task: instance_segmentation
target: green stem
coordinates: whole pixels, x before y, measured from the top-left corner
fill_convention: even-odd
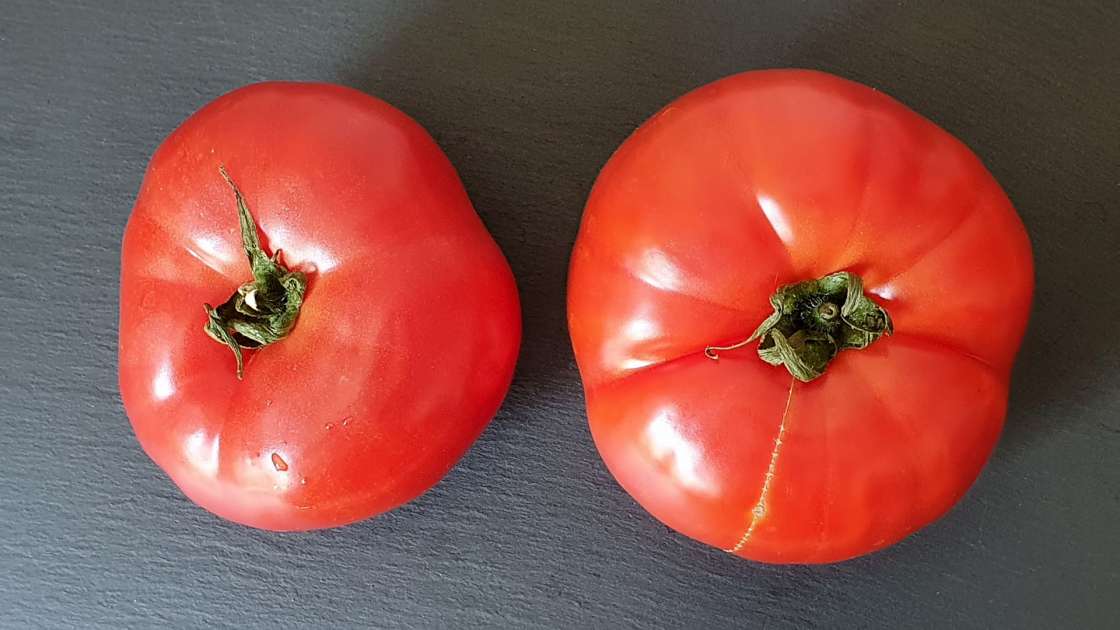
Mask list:
[[[783,365],[798,380],[808,382],[822,375],[831,361],[842,350],[866,348],[884,335],[893,332],[893,325],[887,312],[863,293],[863,286],[860,277],[848,272],[837,272],[824,277],[781,287],[769,298],[774,311],[746,340],[727,346],[709,346],[704,352],[710,359],[719,359],[718,352],[738,349],[757,339],[761,340],[757,352],[763,360],[773,365]]]
[[[216,341],[230,348],[235,356],[238,380],[243,377],[244,366],[241,348],[261,348],[281,340],[290,333],[298,317],[307,284],[307,278],[303,273],[289,270],[279,262],[279,249],[270,257],[261,247],[256,224],[239,189],[223,167],[219,166],[219,172],[232,189],[236,201],[243,247],[248,258],[253,279],[239,286],[228,300],[216,308],[206,303],[207,322],[204,327],[206,334]]]

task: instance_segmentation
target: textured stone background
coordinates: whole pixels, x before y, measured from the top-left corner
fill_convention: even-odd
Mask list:
[[[1120,617],[1120,466],[1120,325],[1120,213],[1119,6],[1114,2],[835,2],[513,1],[399,2],[0,0],[0,315],[0,627],[290,627],[353,624],[389,627],[1105,627]],[[628,132],[665,102],[693,87],[741,69],[797,65],[829,70],[883,89],[958,135],[984,159],[1019,208],[1035,244],[1039,288],[1032,323],[1016,372],[1007,429],[991,463],[965,500],[938,524],[879,554],[832,567],[770,567],[743,562],[675,535],[646,515],[607,475],[590,441],[564,323],[565,272],[583,201],[599,167]],[[445,148],[488,226],[510,259],[523,291],[525,339],[517,377],[502,412],[458,467],[433,492],[395,512],[342,530],[277,536],[224,523],[188,503],[136,445],[118,399],[115,366],[119,240],[147,160],[162,138],[201,104],[241,84],[265,79],[333,80],[377,94],[419,119]]]

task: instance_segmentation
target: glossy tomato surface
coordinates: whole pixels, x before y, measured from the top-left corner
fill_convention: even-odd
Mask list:
[[[584,384],[592,434],[605,462],[620,484],[657,518],[688,536],[747,558],[768,562],[809,563],[839,561],[890,545],[944,514],[973,483],[996,443],[1005,417],[1009,372],[1025,328],[1033,287],[1031,248],[1024,228],[1001,188],[972,152],[946,132],[881,92],[824,73],[794,70],[748,72],[704,86],[667,106],[630,137],[605,166],[588,201],[569,272],[569,325]],[[818,379],[803,383],[758,358],[754,344],[709,360],[704,348],[744,340],[773,310],[767,299],[781,286],[841,271],[861,276],[868,296],[891,314],[895,331],[862,350],[843,350]]]
[[[414,121],[386,103],[351,89],[326,84],[264,83],[237,89],[202,108],[166,139],[152,158],[123,238],[119,352],[121,392],[129,418],[143,448],[190,498],[220,516],[259,528],[297,530],[337,526],[386,511],[419,495],[442,477],[473,442],[497,410],[510,382],[520,342],[520,313],[515,285],[508,264],[474,211],[453,167],[428,134]],[[219,304],[251,276],[238,228],[237,205],[218,168],[223,165],[243,193],[267,252],[282,251],[281,261],[309,278],[302,309],[289,337],[262,349],[246,351],[244,380],[237,379],[231,350],[205,336],[203,303]]]

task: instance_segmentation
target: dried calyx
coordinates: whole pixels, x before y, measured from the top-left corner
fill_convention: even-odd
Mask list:
[[[269,257],[260,246],[257,227],[240,191],[224,168],[219,167],[220,174],[230,186],[235,196],[244,251],[248,257],[253,278],[240,286],[227,301],[217,307],[205,304],[207,319],[204,329],[208,336],[231,349],[236,359],[238,380],[243,377],[244,365],[241,348],[260,348],[279,341],[289,334],[297,320],[307,284],[307,277],[299,271],[290,271],[279,262],[280,250]]]
[[[837,272],[824,277],[781,287],[769,298],[774,311],[747,340],[728,346],[708,346],[704,354],[712,359],[719,359],[719,352],[737,349],[759,339],[758,355],[770,365],[782,365],[798,380],[808,382],[822,375],[831,361],[843,350],[866,348],[882,336],[893,331],[892,322],[887,312],[864,294],[861,278],[849,272]]]

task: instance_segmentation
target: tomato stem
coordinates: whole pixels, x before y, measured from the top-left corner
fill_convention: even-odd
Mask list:
[[[307,284],[307,277],[301,272],[289,270],[279,262],[280,250],[269,256],[261,247],[257,226],[240,191],[224,167],[220,165],[219,173],[233,191],[236,201],[243,247],[248,258],[253,279],[239,286],[228,300],[216,308],[206,303],[207,321],[203,329],[212,339],[230,348],[235,356],[237,378],[242,380],[244,371],[242,348],[261,348],[285,338],[291,331],[298,317]]]
[[[831,361],[842,350],[866,348],[884,335],[893,332],[893,324],[887,312],[863,293],[862,278],[849,272],[837,272],[818,279],[782,286],[769,298],[774,311],[747,339],[730,345],[705,347],[704,353],[709,359],[718,360],[721,352],[736,350],[759,338],[758,355],[770,365],[783,365],[798,380],[808,382],[822,375]]]

